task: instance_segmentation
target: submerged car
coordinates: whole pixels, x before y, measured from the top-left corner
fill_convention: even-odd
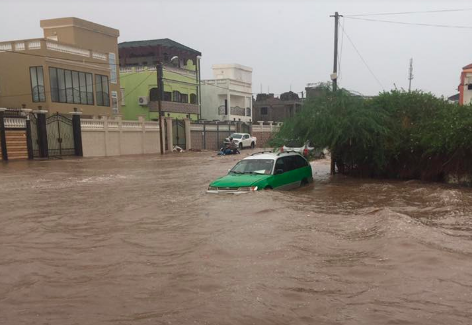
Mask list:
[[[324,158],[324,154],[322,150],[317,149],[313,146],[309,140],[305,141],[303,144],[299,142],[294,140],[291,140],[286,142],[286,144],[282,147],[282,151],[294,151],[299,153],[306,157],[310,156],[314,158],[319,159]]]
[[[288,189],[298,187],[309,183],[313,181],[312,172],[312,168],[306,159],[298,153],[294,152],[282,152],[278,153],[267,152],[256,153],[240,161],[229,171],[227,175],[217,179],[210,184],[206,193],[231,193],[238,194],[267,189]]]

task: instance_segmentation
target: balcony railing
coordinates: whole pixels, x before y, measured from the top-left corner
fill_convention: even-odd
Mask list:
[[[66,44],[63,44],[52,40],[40,39],[29,40],[12,42],[4,42],[0,43],[0,52],[7,51],[16,51],[35,50],[39,50],[44,48],[50,51],[60,52],[83,57],[88,57],[94,59],[103,61],[107,61],[107,54],[102,53],[98,52],[93,52],[89,50]]]
[[[248,108],[244,108],[237,106],[233,107],[230,107],[230,110],[229,115],[239,116],[251,116],[251,108],[247,107]],[[226,110],[224,105],[222,105],[218,107],[218,114],[221,115],[227,115],[229,114],[226,114]]]

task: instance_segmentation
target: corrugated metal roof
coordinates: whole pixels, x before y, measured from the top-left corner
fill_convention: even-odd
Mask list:
[[[163,46],[171,48],[173,47],[182,50],[187,51],[193,53],[197,55],[201,55],[201,52],[198,51],[179,43],[168,38],[163,38],[165,39],[144,40],[140,41],[135,41],[123,42],[118,44],[119,49],[138,47],[153,46]]]

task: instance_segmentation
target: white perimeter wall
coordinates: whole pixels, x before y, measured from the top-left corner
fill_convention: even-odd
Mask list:
[[[83,157],[90,157],[142,154],[151,154],[160,152],[159,129],[157,122],[132,121],[110,120],[103,119],[97,120],[82,119],[81,123],[82,133],[82,137]]]

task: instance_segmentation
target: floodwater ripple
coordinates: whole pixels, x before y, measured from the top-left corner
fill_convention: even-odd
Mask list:
[[[270,191],[238,196],[214,196],[204,194],[208,183],[231,167],[241,156],[214,157],[209,153],[187,153],[178,155],[102,158],[56,161],[18,162],[0,165],[0,324],[355,324],[469,324],[472,317],[470,306],[472,302],[472,190],[414,181],[407,182],[353,179],[340,176],[330,177],[328,161],[318,161],[313,164],[315,181],[313,185],[289,192]]]

